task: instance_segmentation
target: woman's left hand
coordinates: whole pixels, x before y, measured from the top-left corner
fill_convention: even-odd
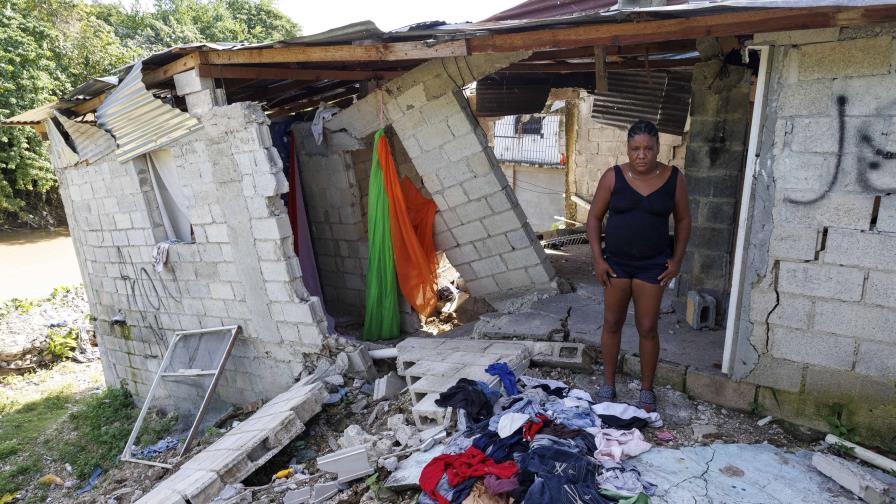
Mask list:
[[[666,264],[667,268],[658,278],[660,285],[665,286],[674,278],[679,275],[681,266],[681,261],[673,259],[669,259]]]

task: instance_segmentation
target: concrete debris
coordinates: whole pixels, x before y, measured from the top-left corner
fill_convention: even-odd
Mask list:
[[[429,393],[420,401],[412,407],[412,413],[416,426],[421,430],[447,425],[451,418],[452,408],[444,408],[435,404],[435,400],[439,397],[437,393]]]
[[[857,464],[839,457],[822,453],[815,453],[812,457],[812,465],[822,473],[835,481],[866,502],[872,504],[883,504],[891,501],[890,489],[887,485],[873,477]]]
[[[699,442],[703,442],[707,440],[706,438],[715,434],[719,432],[717,427],[713,425],[697,424],[692,426],[693,433],[695,441]]]
[[[474,337],[488,339],[525,339],[543,341],[564,341],[566,337],[566,331],[564,327],[565,319],[557,316],[546,314],[542,312],[527,311],[509,314],[502,314],[498,313],[483,315],[474,328]]]
[[[313,489],[310,503],[315,504],[323,502],[338,493],[340,489],[338,482],[332,482],[328,483],[321,483],[314,486]]]
[[[525,344],[530,350],[530,363],[537,366],[544,366],[568,369],[585,373],[593,371],[593,367],[596,360],[596,351],[591,347],[581,343],[563,342],[565,343],[553,342],[514,341],[514,343]]]
[[[328,384],[338,386],[345,386],[345,381],[342,375],[336,374],[335,375],[329,376],[324,378],[323,381]]]
[[[398,458],[393,456],[383,459],[379,462],[379,466],[385,469],[391,473],[395,471],[398,467],[399,461],[398,463]]]
[[[393,399],[403,392],[407,386],[406,381],[393,371],[381,378],[379,378],[374,382],[373,399],[375,401],[386,399]]]
[[[195,502],[208,502],[215,498],[227,485],[239,483],[281,450],[289,442],[304,430],[306,422],[320,411],[327,394],[323,384],[317,383],[306,385],[299,383],[267,403],[250,417],[228,432],[214,443],[182,465],[180,469],[158,485],[138,501],[142,504],[162,502],[176,502],[175,496],[186,501]]]
[[[346,355],[348,362],[348,374],[354,377],[361,378],[369,382],[376,380],[378,376],[371,357],[369,353],[365,347],[359,346],[353,350],[347,351],[342,355]]]
[[[303,504],[309,501],[311,497],[312,489],[311,487],[307,487],[301,489],[288,491],[283,498],[283,504]]]
[[[352,424],[343,431],[343,435],[338,440],[338,445],[342,448],[348,448],[375,443],[376,439],[363,430],[359,425]]]
[[[774,420],[774,416],[767,416],[757,421],[757,425],[759,426],[763,426],[768,424],[769,423]]]
[[[354,446],[356,447],[347,448],[325,456],[317,458],[317,466],[320,470],[337,473],[337,483],[345,483],[372,474],[374,470],[369,463],[368,453],[366,447],[362,446]]]

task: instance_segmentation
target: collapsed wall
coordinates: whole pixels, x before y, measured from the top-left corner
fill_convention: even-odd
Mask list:
[[[270,398],[292,385],[303,370],[307,353],[320,351],[327,331],[320,300],[307,294],[295,253],[289,221],[280,195],[288,190],[280,158],[271,144],[268,120],[257,104],[243,103],[209,108],[199,116],[201,128],[164,148],[172,161],[170,181],[175,180],[196,242],[170,245],[166,264],[160,273],[152,265],[153,245],[169,238],[153,184],[158,182],[145,155],[119,163],[113,145],[91,162],[69,158],[69,165],[54,155],[54,162],[93,317],[107,384],[124,381],[139,399],[145,396],[174,331],[238,324],[243,328],[218,387],[219,398],[237,404]]]

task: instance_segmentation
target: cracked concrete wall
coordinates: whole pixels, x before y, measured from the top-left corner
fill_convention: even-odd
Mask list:
[[[243,103],[222,107],[210,107],[199,116],[204,128],[164,148],[171,152],[196,242],[170,245],[167,264],[161,273],[155,272],[151,263],[153,244],[166,239],[148,168],[142,156],[121,164],[115,160],[113,152],[94,162],[56,168],[72,234],[80,257],[92,315],[96,317],[96,330],[107,383],[112,386],[124,379],[139,400],[145,396],[174,331],[239,324],[243,329],[220,382],[217,396],[227,401],[239,404],[272,397],[292,385],[303,369],[305,352],[319,352],[327,331],[319,299],[309,296],[302,283],[300,268],[292,248],[292,233],[280,195],[288,190],[279,156],[271,146],[267,119],[257,104]],[[119,311],[127,318],[128,330],[113,328],[110,321]]]
[[[497,295],[507,290],[550,286],[555,274],[520,206],[461,90],[463,86],[525,57],[526,52],[434,60],[421,65],[335,116],[325,126],[332,131],[345,130],[356,138],[364,138],[382,126],[391,124],[439,209],[435,222],[436,248],[443,251],[464,279],[471,293],[477,296]]]
[[[774,45],[758,174],[754,188],[744,284],[734,376],[760,385],[758,402],[772,404],[784,416],[803,417],[808,423],[824,429],[823,415],[841,415],[844,424],[858,427],[871,443],[893,445],[892,432],[896,425],[896,412],[896,310],[896,199],[896,163],[892,154],[896,137],[896,103],[890,93],[896,83],[894,39],[896,24],[873,27],[842,28],[756,35],[756,43]]]

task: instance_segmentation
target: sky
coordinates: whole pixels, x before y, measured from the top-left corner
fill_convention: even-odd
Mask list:
[[[384,32],[418,22],[438,20],[452,23],[468,21],[479,21],[522,2],[524,0],[444,0],[440,1],[424,0],[353,0],[301,1],[279,0],[274,4],[302,27],[303,34],[310,35],[358,21],[371,20]]]

